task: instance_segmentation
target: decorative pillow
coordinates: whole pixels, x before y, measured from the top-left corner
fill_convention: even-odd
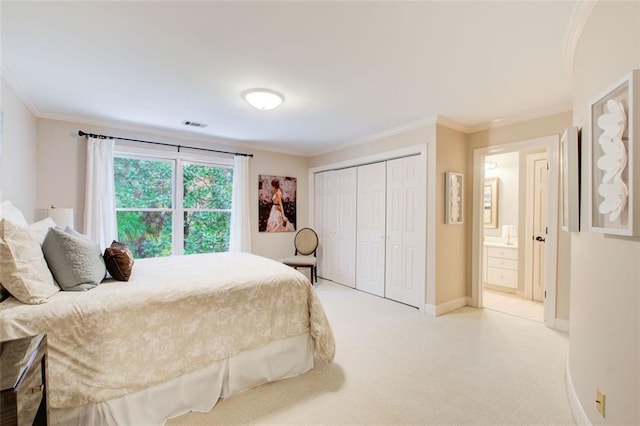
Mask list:
[[[70,234],[79,238],[80,238],[91,241],[91,238],[88,236],[79,232],[68,226],[67,225],[64,229],[64,232],[68,234]]]
[[[17,208],[9,201],[5,201],[0,204],[0,219],[7,219],[17,225],[26,227],[28,224],[22,212]]]
[[[39,243],[27,227],[19,226],[4,218],[0,223],[0,281],[5,289],[22,303],[33,304],[43,303],[48,298],[60,290],[56,285],[44,257]]]
[[[42,248],[47,263],[55,279],[62,289],[66,291],[81,291],[88,290],[98,285],[106,277],[106,267],[99,246],[85,237],[78,237],[59,228],[50,228],[43,243]]]
[[[52,218],[48,217],[46,219],[39,221],[29,225],[29,229],[34,237],[38,240],[39,244],[42,245],[47,234],[50,228],[56,227],[56,225]]]
[[[134,263],[134,259],[132,253],[125,244],[118,242],[114,240],[110,247],[106,248],[104,254],[104,258],[107,270],[114,279],[121,281],[128,281],[130,277]]]
[[[9,201],[5,201],[0,203],[0,220],[4,218],[8,219],[15,224],[21,226],[27,226],[28,224],[22,212],[17,208]],[[8,293],[2,286],[0,281],[0,301],[8,297]]]

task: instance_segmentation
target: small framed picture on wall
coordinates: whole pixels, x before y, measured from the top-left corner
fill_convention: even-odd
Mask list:
[[[463,174],[454,172],[445,172],[445,224],[463,224]]]

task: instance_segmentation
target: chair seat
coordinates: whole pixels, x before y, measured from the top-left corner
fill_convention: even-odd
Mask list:
[[[289,266],[306,266],[308,267],[315,266],[317,262],[317,258],[313,256],[304,256],[298,255],[280,259],[281,262]]]

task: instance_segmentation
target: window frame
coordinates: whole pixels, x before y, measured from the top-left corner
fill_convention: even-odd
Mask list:
[[[172,163],[172,208],[116,208],[116,211],[165,211],[170,210],[172,215],[172,241],[171,255],[184,255],[184,212],[198,212],[202,211],[221,212],[232,212],[232,208],[226,209],[206,209],[184,208],[183,202],[184,194],[184,187],[183,164],[195,164],[216,167],[233,169],[233,158],[222,157],[189,152],[171,151],[141,147],[126,143],[116,142],[114,150],[114,157],[130,158],[142,160],[167,161]]]

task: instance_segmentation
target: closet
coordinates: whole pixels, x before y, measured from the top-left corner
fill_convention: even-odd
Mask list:
[[[356,216],[356,171],[354,167],[345,169],[315,174],[315,182],[316,194],[315,203],[316,231],[319,237],[318,264],[318,274],[322,277],[355,288]]]
[[[425,275],[426,208],[425,195],[426,181],[425,172],[426,164],[423,154],[404,157],[346,168],[315,173],[315,227],[320,239],[318,254],[318,272],[321,277],[380,296],[418,307],[424,307]]]

